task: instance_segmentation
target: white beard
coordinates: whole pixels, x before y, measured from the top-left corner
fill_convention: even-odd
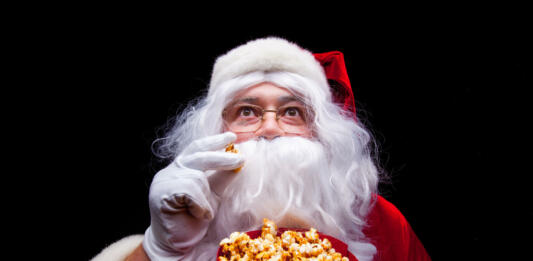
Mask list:
[[[281,137],[271,141],[263,140],[251,140],[235,146],[246,158],[243,169],[237,173],[227,173],[229,178],[234,178],[225,189],[219,192],[220,196],[220,203],[217,214],[211,223],[206,236],[190,255],[196,257],[190,260],[212,260],[216,253],[219,241],[234,231],[242,232],[260,229],[264,217],[274,221],[279,227],[307,229],[313,227],[322,233],[336,237],[348,244],[350,251],[356,255],[359,260],[370,260],[376,249],[372,244],[365,242],[361,227],[350,222],[347,212],[352,210],[338,203],[342,197],[354,195],[344,195],[337,191],[330,178],[335,169],[330,165],[326,151],[320,142],[298,137]]]

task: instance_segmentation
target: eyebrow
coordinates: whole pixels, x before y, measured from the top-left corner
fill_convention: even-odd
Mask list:
[[[294,101],[302,103],[302,101],[300,99],[295,96],[282,96],[278,98],[278,102],[281,104],[289,103],[290,102]]]
[[[256,104],[258,103],[259,99],[258,97],[243,97],[245,98],[241,98],[233,102],[233,103],[237,103],[242,102]]]

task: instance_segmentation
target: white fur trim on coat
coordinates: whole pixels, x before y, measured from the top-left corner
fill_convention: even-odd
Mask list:
[[[143,235],[133,235],[124,238],[112,244],[103,250],[90,261],[123,261],[141,244],[144,237]]]
[[[212,72],[209,93],[221,83],[241,75],[256,71],[285,71],[295,73],[307,78],[315,81],[321,86],[328,88],[327,80],[323,69],[319,62],[315,59],[312,53],[284,39],[272,37],[254,40],[230,50],[229,52],[217,58]]]

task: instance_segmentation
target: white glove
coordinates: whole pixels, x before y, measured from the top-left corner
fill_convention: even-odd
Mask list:
[[[224,152],[224,146],[236,140],[236,135],[230,132],[195,140],[168,166],[156,174],[151,185],[149,195],[149,205],[151,217],[151,226],[146,230],[143,246],[151,260],[165,261],[178,260],[201,240],[205,235],[210,222],[213,218],[219,202],[216,197],[211,191],[205,171],[210,170],[231,170],[242,166],[244,160],[242,156],[238,154]]]

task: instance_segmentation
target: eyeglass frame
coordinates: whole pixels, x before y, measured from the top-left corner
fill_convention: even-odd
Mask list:
[[[290,105],[283,105],[279,107],[276,109],[265,109],[262,107],[258,105],[252,104],[242,104],[245,106],[259,108],[261,112],[260,118],[260,122],[264,121],[264,116],[265,112],[272,112],[276,113],[276,121],[277,121],[282,117],[278,114],[281,110],[293,107],[297,107],[298,106]],[[308,105],[302,104],[303,109],[301,111],[305,112],[304,117],[304,122],[306,122],[306,125],[309,125],[308,119],[314,117],[308,117],[314,115],[313,110],[312,111]],[[229,106],[227,106],[222,112],[223,123],[227,124],[225,117],[226,114]],[[247,131],[239,132],[235,131],[233,132],[242,133],[252,133],[258,130],[259,129],[261,125],[260,126],[259,124],[258,129],[251,131]],[[297,133],[287,132],[285,129],[284,131],[291,134],[299,134]]]

